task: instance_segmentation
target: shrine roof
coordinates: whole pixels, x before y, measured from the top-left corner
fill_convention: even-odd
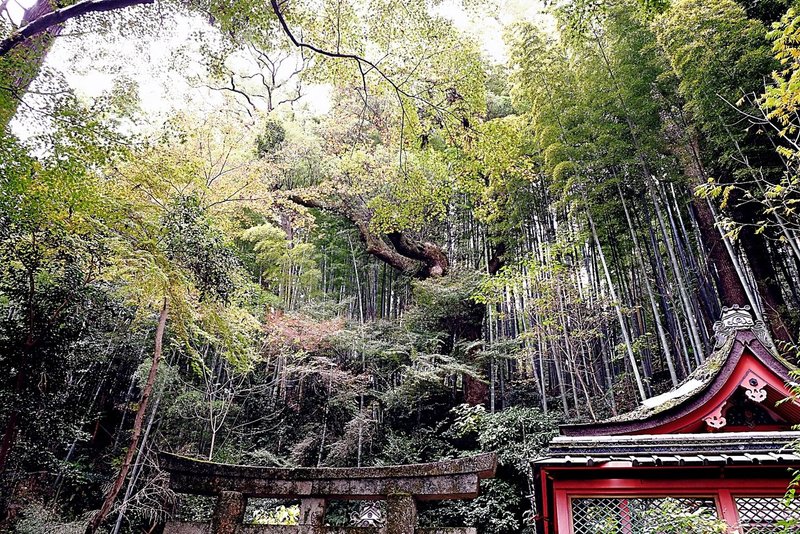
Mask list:
[[[763,321],[753,321],[748,308],[733,307],[723,309],[723,318],[714,325],[715,343],[711,355],[680,384],[675,388],[663,394],[644,400],[640,406],[634,410],[599,422],[589,423],[567,424],[560,426],[561,432],[565,436],[615,435],[646,432],[677,418],[709,402],[727,383],[744,354],[751,354],[783,383],[790,382],[790,372],[797,368],[780,356]]]
[[[599,436],[557,437],[551,443],[548,457],[532,461],[539,466],[588,467],[599,466],[613,462],[622,462],[634,467],[643,467],[753,465],[800,465],[800,454],[791,445],[795,440],[800,439],[800,432],[795,431],[779,432],[748,432],[701,434],[645,435],[615,436],[612,441]]]
[[[702,457],[712,455],[741,456],[776,455],[786,459],[798,452],[791,448],[791,444],[800,438],[800,431],[779,431],[775,432],[750,432],[693,434],[647,434],[616,436],[611,439],[605,436],[559,436],[550,441],[549,458],[535,461],[547,463],[556,458],[560,458],[568,463],[585,458],[597,458],[602,457],[627,459],[631,457],[683,457],[689,455]]]

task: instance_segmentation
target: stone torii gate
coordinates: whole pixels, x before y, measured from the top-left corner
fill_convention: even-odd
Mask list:
[[[417,502],[430,500],[473,499],[479,494],[480,479],[493,478],[496,468],[496,455],[491,453],[470,457],[433,463],[380,467],[344,468],[298,468],[290,469],[220,464],[170,454],[162,453],[160,457],[162,467],[170,473],[170,487],[174,492],[218,497],[211,523],[195,523],[167,522],[164,534],[476,534],[475,528],[417,528]],[[326,527],[324,521],[328,500],[385,500],[387,504],[386,524],[382,527]],[[299,526],[242,525],[248,498],[300,499],[300,517]]]

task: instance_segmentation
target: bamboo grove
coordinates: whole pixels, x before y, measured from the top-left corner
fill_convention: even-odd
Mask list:
[[[477,501],[424,508],[421,523],[477,525],[482,533],[529,532],[531,508],[527,460],[539,454],[559,421],[595,420],[619,414],[681,383],[714,349],[713,325],[724,306],[750,306],[788,358],[794,360],[800,320],[800,223],[798,212],[800,16],[790,0],[548,1],[538,19],[519,17],[504,26],[505,60],[491,60],[462,21],[497,18],[514,3],[411,1],[156,2],[35,3],[17,18],[4,2],[0,54],[0,452],[0,530],[16,532],[155,532],[167,514],[202,519],[212,505],[202,499],[176,502],[155,459],[164,449],[220,462],[289,466],[363,466],[436,460],[483,450],[500,450],[500,471]],[[152,43],[178,24],[190,24],[160,78],[180,76],[206,99],[150,103],[121,63],[108,66],[111,87],[89,97],[71,87],[65,72],[131,42]],[[264,501],[248,509],[248,521],[289,524],[297,520],[291,503]],[[76,64],[57,67],[46,60],[68,38]],[[333,506],[329,521],[346,525],[353,506]],[[324,111],[309,109],[308,94],[326,90]]]

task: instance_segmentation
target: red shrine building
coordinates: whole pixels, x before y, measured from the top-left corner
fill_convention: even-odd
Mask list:
[[[548,456],[532,463],[536,495],[538,534],[635,534],[711,532],[753,534],[800,532],[800,499],[787,506],[783,498],[791,481],[793,470],[800,469],[800,450],[791,447],[800,437],[792,428],[800,423],[800,401],[793,397],[787,384],[795,379],[789,374],[795,368],[779,356],[762,321],[754,322],[747,307],[724,309],[722,320],[714,325],[715,345],[713,353],[677,389],[646,400],[637,410],[599,423],[562,425],[559,436],[551,441]],[[796,521],[797,526],[784,530],[786,522]]]

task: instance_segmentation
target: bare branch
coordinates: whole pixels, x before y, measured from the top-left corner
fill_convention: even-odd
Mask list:
[[[295,46],[302,49],[307,49],[320,55],[331,58],[345,59],[354,61],[359,65],[362,78],[363,80],[368,73],[374,70],[377,74],[391,86],[402,103],[402,97],[419,100],[418,96],[410,94],[393,80],[378,66],[378,62],[374,62],[356,54],[328,51],[311,44],[299,40],[290,29],[279,4],[278,0],[270,0],[272,8],[284,32]]]

